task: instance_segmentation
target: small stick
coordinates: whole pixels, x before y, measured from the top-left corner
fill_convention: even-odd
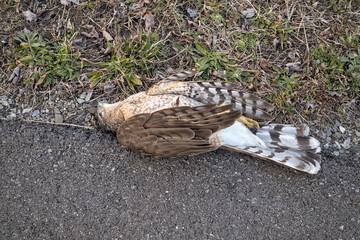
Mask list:
[[[33,120],[19,119],[22,121],[34,123],[46,124],[55,125],[63,126],[74,127],[86,129],[93,130],[97,130],[93,127],[89,127],[81,125],[66,123],[58,123],[45,121]]]

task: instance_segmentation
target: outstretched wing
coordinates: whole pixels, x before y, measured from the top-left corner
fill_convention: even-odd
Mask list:
[[[208,138],[215,132],[228,127],[232,125],[241,114],[239,111],[228,112],[234,105],[229,105],[218,107],[213,104],[196,107],[178,107],[165,109],[151,113],[139,114],[132,117],[121,124],[117,131],[117,138],[120,144],[125,148],[138,151],[144,154],[159,157],[172,157],[188,155],[195,155],[215,150],[217,147],[210,144]]]
[[[243,115],[252,118],[266,120],[272,119],[272,116],[265,111],[272,111],[273,106],[267,102],[254,95],[240,91],[238,84],[226,82],[216,82],[212,81],[194,82],[195,81],[185,82],[179,81],[195,75],[196,72],[192,71],[184,71],[171,76],[152,86],[147,92],[148,95],[173,94],[186,96],[205,104],[215,104],[219,105],[224,104],[232,104],[234,105],[233,109],[242,111]]]

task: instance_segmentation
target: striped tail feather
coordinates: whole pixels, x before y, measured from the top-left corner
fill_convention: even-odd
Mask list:
[[[164,79],[150,88],[147,92],[148,95],[170,94],[174,94],[186,96],[205,104],[216,104],[218,105],[225,104],[223,105],[234,104],[233,110],[238,110],[242,111],[243,115],[252,118],[266,120],[272,119],[273,117],[265,111],[273,111],[273,105],[253,95],[239,90],[239,85],[235,83],[223,82],[207,81],[197,82],[193,81],[187,82],[180,81],[193,76],[197,73],[194,71],[183,71],[170,76]]]
[[[294,125],[290,124],[260,124],[261,129],[263,130],[267,129],[283,133],[286,133],[301,136],[308,136],[310,132],[310,130],[309,126],[305,124],[299,125],[296,128]]]
[[[258,137],[265,145],[259,145],[261,144],[254,145],[248,141],[244,143],[237,144],[231,141],[231,137],[225,140],[225,144],[220,147],[222,148],[247,154],[263,159],[267,159],[286,166],[305,172],[312,174],[316,174],[320,169],[321,155],[319,154],[321,150],[319,141],[309,135],[309,127],[306,125],[300,125],[298,129],[292,125],[272,124],[264,125],[256,131],[254,137]],[[241,138],[247,137],[242,134]],[[227,137],[224,134],[222,138]]]
[[[321,149],[320,146],[320,142],[316,139],[312,137],[308,136],[310,131],[308,125],[300,125],[297,129],[295,126],[291,125],[273,124],[263,126],[255,132],[256,136],[257,136],[265,143],[267,147],[279,147],[283,149],[291,149],[295,151],[303,151],[313,153],[320,153]]]
[[[243,153],[251,155],[255,157],[273,161],[277,163],[300,171],[305,172],[312,174],[316,174],[320,169],[321,155],[315,154],[309,152],[305,152],[297,151],[289,149],[288,150],[280,148],[269,148],[237,146],[237,147],[225,145],[221,148],[229,150]]]

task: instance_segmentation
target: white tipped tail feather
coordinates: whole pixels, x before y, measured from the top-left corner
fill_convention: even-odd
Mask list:
[[[309,128],[305,125],[301,125],[299,129],[291,125],[272,124],[263,126],[253,134],[246,126],[239,122],[235,122],[231,127],[222,130],[214,134],[210,137],[210,141],[214,144],[224,149],[249,154],[260,158],[267,159],[286,166],[305,172],[312,174],[316,174],[320,169],[321,156],[317,154],[321,151],[319,141],[312,137],[307,136],[309,133]]]

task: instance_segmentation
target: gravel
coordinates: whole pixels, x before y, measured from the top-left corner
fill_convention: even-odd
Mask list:
[[[87,97],[88,93],[79,94],[79,98],[64,97],[62,98],[51,95],[50,96],[44,93],[39,93],[24,101],[25,97],[24,92],[20,89],[16,89],[12,92],[7,92],[5,93],[0,91],[0,112],[1,116],[7,116],[4,118],[11,119],[34,120],[43,122],[64,123],[75,124],[87,127],[92,127],[96,125],[95,115],[97,108],[97,101],[91,101],[91,98],[87,101],[83,98]],[[34,99],[42,101],[34,101]]]
[[[63,116],[60,114],[55,114],[55,122],[58,123],[62,123],[63,121]]]
[[[36,110],[32,112],[32,117],[37,118],[41,117],[38,115],[40,115],[40,111],[38,110]]]

